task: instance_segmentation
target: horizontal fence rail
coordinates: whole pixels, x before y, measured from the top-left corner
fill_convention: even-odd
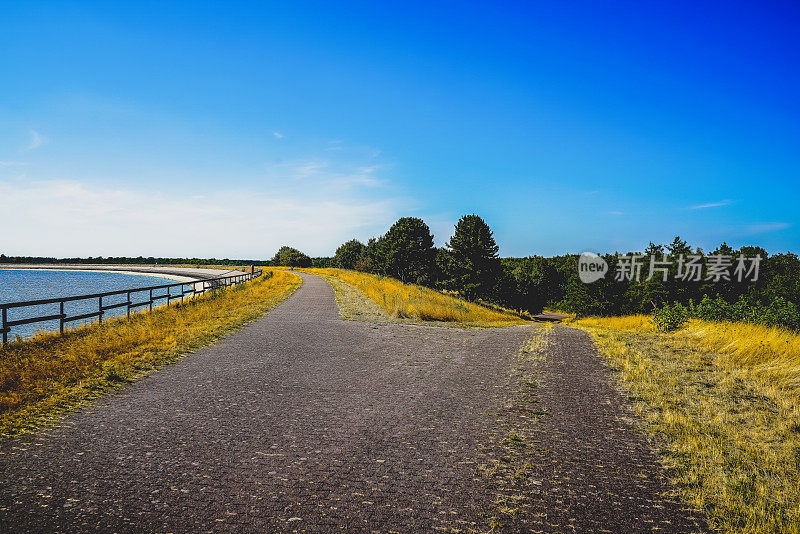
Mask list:
[[[60,333],[64,334],[65,326],[69,323],[85,319],[98,318],[99,323],[103,323],[103,317],[106,312],[113,309],[126,308],[128,318],[133,310],[145,306],[151,311],[157,302],[166,303],[168,307],[171,301],[180,299],[182,303],[187,296],[192,297],[210,291],[237,285],[259,277],[262,273],[262,269],[251,269],[251,272],[186,282],[182,282],[135,289],[127,289],[84,295],[4,303],[0,303],[0,329],[3,346],[7,345],[12,327],[46,321],[58,321]],[[9,319],[9,310],[15,310],[58,304],[59,312],[17,319]],[[97,308],[93,311],[72,315],[65,313],[65,303],[89,302],[93,299],[97,299]],[[102,301],[111,297],[126,296],[121,302]],[[145,300],[133,300],[131,296],[143,293]]]

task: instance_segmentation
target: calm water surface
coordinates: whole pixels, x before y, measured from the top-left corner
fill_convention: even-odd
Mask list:
[[[36,270],[10,270],[0,269],[0,303],[15,302],[90,294],[127,289],[142,289],[176,282],[165,278],[109,272],[50,271]],[[12,320],[59,313],[59,304],[50,304],[40,306],[12,309],[8,309],[8,319]],[[14,340],[18,336],[24,339],[39,331],[58,329],[58,320],[12,327],[9,337]],[[65,313],[70,316],[98,310],[98,299],[88,300],[65,303]],[[107,305],[125,301],[126,295],[104,297],[103,304]],[[149,299],[149,291],[132,294],[132,302],[142,302]],[[105,311],[104,319],[126,313],[126,307]],[[68,323],[71,328],[78,326],[84,321]],[[172,288],[172,294],[179,294],[178,288]]]

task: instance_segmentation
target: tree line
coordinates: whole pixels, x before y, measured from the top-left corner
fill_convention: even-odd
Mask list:
[[[744,320],[800,328],[797,305],[800,301],[800,261],[794,253],[769,254],[762,247],[748,246],[735,249],[724,243],[708,254],[678,237],[666,244],[650,243],[644,251],[608,254],[601,256],[608,266],[606,276],[592,283],[581,282],[578,269],[579,256],[575,254],[547,257],[535,255],[522,258],[499,258],[497,245],[490,227],[481,217],[473,214],[462,216],[455,227],[453,235],[444,247],[436,248],[429,228],[420,218],[402,217],[382,236],[370,239],[365,244],[353,238],[338,247],[333,258],[305,258],[305,264],[322,267],[331,266],[393,277],[402,281],[453,292],[468,300],[483,301],[534,314],[547,307],[583,316],[590,315],[608,316],[647,313],[678,303],[694,316],[711,319]],[[740,257],[761,258],[757,278],[739,280],[734,276],[715,280],[705,277],[684,279],[678,271],[688,258],[695,257],[703,273],[710,272],[715,256],[734,261]],[[639,256],[643,265],[639,279],[618,276],[633,255]],[[652,257],[663,266],[656,276],[649,277],[648,268]]]
[[[337,267],[392,277],[401,281],[456,293],[469,301],[482,301],[534,314],[547,307],[583,316],[594,315],[604,316],[649,313],[669,307],[676,314],[711,319],[743,320],[800,329],[800,259],[793,253],[768,254],[762,247],[746,246],[736,249],[724,243],[708,254],[678,237],[666,244],[650,243],[644,251],[602,255],[608,267],[606,275],[595,282],[583,283],[579,276],[579,256],[575,254],[547,257],[535,255],[522,258],[500,258],[492,230],[480,216],[471,213],[460,218],[450,239],[444,247],[435,247],[431,230],[421,218],[402,217],[383,234],[364,243],[353,238],[338,247],[333,257],[311,257],[295,248],[283,245],[269,261],[204,258],[104,257],[84,258],[10,257],[0,254],[0,263],[77,263],[232,265],[266,264],[299,267]],[[713,258],[724,257],[733,262],[739,257],[760,258],[757,278],[740,280],[735,276],[714,280],[706,276],[681,278],[681,265],[693,256],[704,273],[714,269]],[[619,276],[634,253],[642,259],[642,273],[638,278]],[[664,266],[656,277],[648,274],[648,262],[652,257]]]
[[[383,236],[370,239],[365,244],[353,238],[339,246],[333,258],[311,258],[290,247],[282,247],[272,260],[274,265],[290,265],[303,266],[297,262],[304,261],[307,265],[328,266],[356,270],[395,278],[401,281],[454,292],[471,301],[480,300],[500,304],[510,303],[503,280],[505,272],[491,228],[480,216],[472,214],[463,216],[455,227],[454,234],[445,246],[437,249],[429,227],[422,219],[414,217],[404,217],[395,222]],[[538,312],[542,307],[537,303],[519,302],[514,308]]]

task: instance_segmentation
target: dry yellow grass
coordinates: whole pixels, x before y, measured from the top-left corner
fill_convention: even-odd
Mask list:
[[[787,385],[800,386],[800,335],[784,328],[745,323],[729,322],[718,322],[690,319],[685,326],[672,336],[692,337],[701,343],[705,349],[719,353],[718,364],[735,367],[743,371],[772,380],[776,379]],[[594,326],[613,329],[643,332],[656,332],[650,315],[632,315],[619,317],[588,317],[577,320],[575,324],[590,327]]]
[[[180,306],[162,307],[150,313],[138,313],[127,320],[122,318],[69,331],[62,336],[48,333],[39,335],[28,341],[14,343],[0,350],[0,436],[19,433],[137,376],[177,359],[188,352],[212,342],[226,333],[258,317],[290,295],[301,284],[300,277],[284,272],[267,273],[258,279],[223,291],[203,295]]]
[[[514,315],[490,309],[452,297],[424,287],[404,284],[396,279],[348,270],[328,268],[322,269],[301,269],[313,274],[333,277],[355,287],[386,310],[388,314],[395,317],[415,319],[423,321],[436,321],[484,326],[504,326],[523,323],[523,319]]]
[[[684,334],[699,339],[708,349],[723,355],[719,362],[734,367],[738,367],[770,382],[776,380],[783,385],[795,387],[800,386],[800,335],[784,328],[742,323],[701,321],[693,320],[682,330]]]
[[[617,318],[586,318],[574,323],[592,333],[606,361],[620,372],[624,387],[630,391],[649,427],[664,442],[663,453],[677,487],[686,503],[704,510],[713,528],[725,532],[779,533],[800,532],[800,390],[798,382],[798,363],[800,359],[800,335],[786,330],[747,324],[721,323],[694,320],[681,330],[668,334],[655,332],[644,316]]]
[[[625,330],[656,331],[652,323],[651,316],[647,315],[630,315],[632,316],[610,317],[587,317],[571,321],[578,325],[588,326],[597,326],[616,329]]]

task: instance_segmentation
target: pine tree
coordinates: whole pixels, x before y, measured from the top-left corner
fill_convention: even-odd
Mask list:
[[[481,217],[472,214],[463,216],[456,225],[454,234],[447,245],[451,254],[450,272],[446,273],[449,288],[458,291],[461,295],[470,300],[478,298],[488,299],[494,296],[497,281],[501,272],[501,264],[497,254],[499,250],[489,226]]]

